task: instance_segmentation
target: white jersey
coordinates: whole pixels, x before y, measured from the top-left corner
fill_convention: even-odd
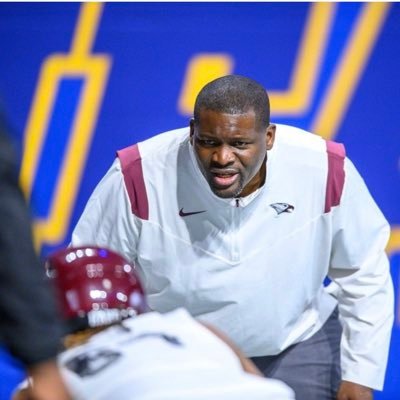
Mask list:
[[[261,188],[247,197],[236,199],[223,199],[214,195],[199,168],[189,138],[189,129],[181,129],[161,134],[122,151],[93,193],[73,233],[72,244],[107,246],[135,262],[142,277],[151,309],[163,312],[184,306],[193,315],[211,323],[231,337],[248,356],[260,356],[277,354],[292,344],[305,340],[319,330],[338,302],[344,328],[342,343],[342,375],[344,379],[378,389],[383,386],[393,315],[393,291],[387,256],[384,251],[389,235],[389,226],[352,163],[345,156],[343,146],[293,127],[277,125],[275,144],[268,153],[266,182]],[[327,274],[333,281],[328,291],[322,285]]]
[[[157,399],[186,400],[199,399],[238,400],[249,399],[294,400],[293,391],[282,382],[244,373],[238,358],[228,346],[205,328],[199,324],[182,308],[164,315],[153,312],[125,320],[121,325],[114,326],[94,336],[85,344],[63,352],[59,357],[59,364],[67,386],[73,398],[77,400],[144,400]]]

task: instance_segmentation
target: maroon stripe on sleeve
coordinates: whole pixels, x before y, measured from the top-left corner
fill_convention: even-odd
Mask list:
[[[329,212],[331,208],[340,204],[344,184],[345,176],[344,168],[345,152],[345,148],[343,144],[330,141],[326,141],[328,161],[328,170],[326,187],[325,208],[325,213]]]
[[[141,219],[148,220],[149,214],[149,210],[147,194],[143,175],[142,162],[138,146],[137,143],[124,149],[117,151],[117,155],[120,160],[125,184],[128,194],[130,200],[132,213]]]

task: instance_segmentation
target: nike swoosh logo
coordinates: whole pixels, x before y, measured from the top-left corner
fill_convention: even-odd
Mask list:
[[[188,216],[202,213],[206,212],[206,210],[202,211],[188,212],[184,212],[182,207],[179,212],[179,216],[184,217]]]

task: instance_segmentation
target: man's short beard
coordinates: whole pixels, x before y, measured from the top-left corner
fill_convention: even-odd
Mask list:
[[[241,174],[239,174],[239,183],[238,188],[233,194],[225,193],[224,194],[225,191],[224,190],[216,189],[210,186],[211,189],[215,195],[221,198],[227,199],[232,198],[232,199],[240,197],[240,193],[243,191],[244,187],[243,179]]]

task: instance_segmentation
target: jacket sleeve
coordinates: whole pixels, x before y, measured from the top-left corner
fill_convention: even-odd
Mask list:
[[[363,180],[351,162],[346,158],[345,167],[345,185],[340,205],[333,209],[333,237],[329,275],[332,281],[328,289],[338,300],[343,333],[341,347],[342,379],[360,384],[378,390],[382,390],[386,367],[394,315],[394,294],[388,259],[385,249],[390,233],[390,227],[369,192]]]
[[[129,197],[126,189],[119,159],[117,157],[110,169],[99,183],[90,197],[82,214],[72,234],[71,246],[92,245],[103,246],[115,251],[132,261],[136,260],[138,238],[140,233],[140,219],[135,216],[132,212]]]
[[[19,187],[14,154],[10,142],[0,127],[0,263],[0,333],[2,342],[7,346],[9,350],[27,366],[41,362],[56,356],[61,343],[62,330],[61,323],[57,318],[57,313],[54,298],[45,278],[44,268],[34,251],[31,232],[31,222],[28,208]]]

